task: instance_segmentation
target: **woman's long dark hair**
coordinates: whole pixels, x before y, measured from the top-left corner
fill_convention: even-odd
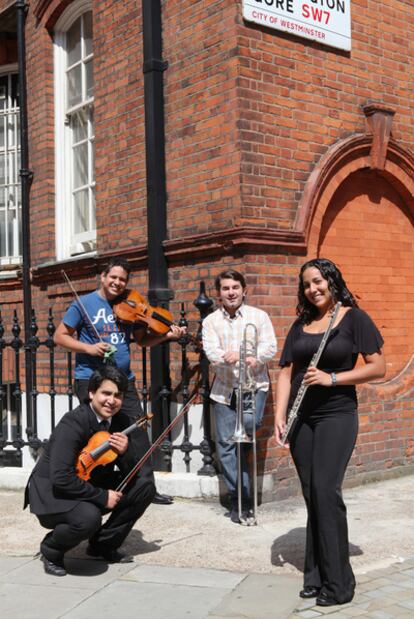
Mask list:
[[[317,317],[317,308],[309,302],[304,294],[303,275],[304,271],[309,268],[314,267],[318,269],[325,280],[327,280],[329,289],[335,302],[341,301],[344,306],[359,307],[354,297],[347,287],[339,268],[331,261],[323,258],[318,258],[308,261],[302,265],[299,275],[298,302],[296,312],[301,322],[305,324],[308,324]]]

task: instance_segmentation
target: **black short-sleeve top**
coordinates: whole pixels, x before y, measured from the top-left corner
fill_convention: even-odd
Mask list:
[[[317,365],[318,368],[328,373],[333,372],[338,373],[351,370],[355,366],[359,353],[368,354],[379,352],[384,343],[381,334],[368,314],[359,308],[351,308],[344,315],[341,320],[331,331],[328,341]],[[321,342],[323,334],[314,334],[306,333],[303,329],[303,325],[298,318],[293,324],[286,339],[279,363],[281,367],[293,364],[291,389],[288,406],[288,410],[292,406],[306,370],[309,365]],[[356,389],[354,385],[327,387],[316,385],[308,388],[299,410],[310,414],[331,411],[353,412],[357,407]]]

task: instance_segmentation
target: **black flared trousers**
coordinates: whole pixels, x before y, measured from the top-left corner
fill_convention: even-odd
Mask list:
[[[356,441],[358,426],[357,411],[352,412],[328,412],[318,415],[303,415],[294,432],[291,442],[291,452],[300,480],[308,514],[304,576],[304,586],[320,587],[322,592],[339,603],[349,602],[354,595],[355,581],[349,559],[349,548],[346,509],[342,496],[342,484],[346,469]]]

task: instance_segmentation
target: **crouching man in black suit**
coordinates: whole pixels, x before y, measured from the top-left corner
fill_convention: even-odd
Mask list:
[[[121,554],[118,550],[135,523],[142,515],[154,497],[155,485],[146,478],[135,477],[129,484],[124,493],[113,490],[136,463],[137,459],[128,446],[128,437],[121,432],[130,425],[130,418],[119,412],[128,386],[128,379],[122,371],[112,366],[105,366],[93,373],[89,381],[89,394],[91,401],[65,414],[54,430],[44,451],[37,463],[27,484],[24,508],[30,503],[30,510],[35,514],[43,527],[51,530],[41,542],[40,549],[45,572],[57,576],[65,576],[64,554],[85,539],[89,539],[88,555],[101,558],[112,563],[133,561],[133,557]],[[96,467],[92,472],[90,480],[86,482],[77,476],[75,466],[80,453],[94,433],[102,429],[109,421],[110,447],[118,454],[116,461],[119,471],[114,470],[114,463]],[[102,515],[111,512],[106,522],[102,526]]]

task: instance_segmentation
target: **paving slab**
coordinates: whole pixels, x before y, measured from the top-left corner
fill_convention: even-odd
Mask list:
[[[209,616],[209,619],[217,619],[240,617],[247,619],[287,619],[298,603],[298,590],[301,584],[301,579],[294,577],[287,577],[270,575],[248,574],[235,590],[227,594],[221,603]]]
[[[103,561],[71,559],[66,559],[65,564],[68,574],[63,577],[55,577],[45,573],[43,563],[37,558],[26,561],[19,565],[13,567],[13,558],[3,559],[4,571],[0,578],[0,583],[6,583],[16,585],[23,587],[30,586],[48,586],[53,585],[53,589],[58,588],[73,588],[84,589],[94,591],[120,577],[132,568],[134,564],[119,564],[109,565]],[[6,569],[6,562],[10,560],[10,569]]]
[[[16,569],[17,569],[24,565],[33,561],[33,556],[25,558],[23,557],[0,557],[0,577],[4,575],[8,574]]]
[[[218,570],[184,568],[180,568],[160,566],[138,566],[123,576],[123,580],[130,580],[138,582],[155,583],[162,583],[174,585],[180,585],[232,589],[239,585],[246,576],[245,574]]]
[[[64,616],[66,612],[70,611],[78,606],[82,601],[91,596],[92,591],[84,588],[53,586],[52,582],[41,585],[24,584],[23,588],[21,584],[5,583],[0,583],[0,606],[2,619],[56,619]]]
[[[91,598],[85,600],[74,609],[64,615],[65,619],[89,619],[94,616],[99,616],[99,619],[131,619],[135,618],[144,619],[207,619],[209,611],[217,605],[217,601],[227,594],[228,589],[151,583],[144,583],[121,580],[117,580],[99,591]]]

